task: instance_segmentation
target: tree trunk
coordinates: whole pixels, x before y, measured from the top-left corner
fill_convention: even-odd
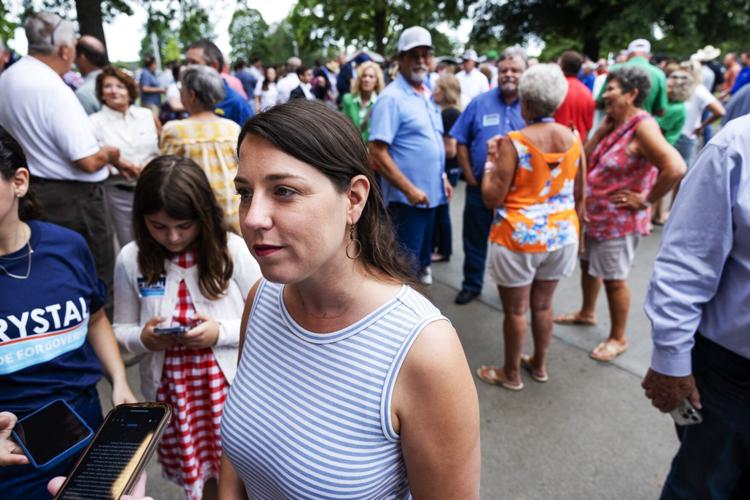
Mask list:
[[[385,56],[385,45],[384,41],[386,33],[386,25],[387,21],[386,17],[387,11],[387,5],[385,0],[375,0],[374,4],[373,25],[374,36],[376,43],[376,52],[384,56]]]
[[[600,42],[597,36],[590,33],[586,33],[583,38],[583,51],[584,55],[588,56],[592,61],[597,61],[599,57],[600,47]]]
[[[93,36],[101,41],[105,46],[106,52],[106,42],[103,27],[103,15],[102,11],[101,0],[75,0],[77,15],[79,26],[80,35],[88,35]]]

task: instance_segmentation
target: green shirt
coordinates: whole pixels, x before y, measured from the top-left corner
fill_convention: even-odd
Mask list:
[[[363,139],[367,144],[369,135],[370,123],[372,108],[378,96],[373,92],[366,108],[362,108],[360,96],[354,96],[349,93],[345,94],[342,99],[342,113],[353,121],[361,133]]]
[[[638,66],[647,71],[651,81],[651,88],[642,106],[643,109],[654,115],[658,114],[662,111],[666,111],[668,103],[666,85],[666,77],[663,71],[656,66],[649,63],[647,59],[641,56],[636,56],[623,63],[612,65],[610,71],[626,65]],[[597,101],[601,101],[605,86],[601,90],[597,97]]]
[[[686,120],[686,110],[684,102],[674,102],[670,101],[663,116],[655,118],[669,144],[674,146],[679,138]]]

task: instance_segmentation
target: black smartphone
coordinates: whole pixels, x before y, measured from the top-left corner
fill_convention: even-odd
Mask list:
[[[162,434],[171,418],[171,407],[163,403],[138,403],[119,405],[110,411],[91,442],[62,486],[55,497],[56,500],[118,500],[124,494],[128,493],[135,483],[140,473],[148,462]]]
[[[45,406],[21,419],[17,422],[13,430],[13,438],[22,449],[32,465],[36,468],[45,468],[53,466],[70,457],[81,450],[90,440],[94,433],[88,426],[65,401],[60,399],[53,401]]]
[[[190,328],[183,326],[174,326],[170,327],[154,327],[154,334],[165,335],[178,335],[186,332],[190,330]]]

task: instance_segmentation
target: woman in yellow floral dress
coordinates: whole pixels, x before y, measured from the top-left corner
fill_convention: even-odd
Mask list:
[[[236,149],[240,128],[235,122],[218,116],[214,111],[215,107],[224,97],[224,89],[221,76],[212,68],[205,66],[187,66],[180,76],[180,93],[183,104],[190,115],[188,119],[171,121],[165,124],[162,132],[160,149],[162,155],[176,155],[188,158],[196,162],[203,170],[208,178],[219,203],[224,211],[225,220],[232,231],[239,234],[238,213],[239,197],[236,196],[233,181],[236,174],[238,161]]]

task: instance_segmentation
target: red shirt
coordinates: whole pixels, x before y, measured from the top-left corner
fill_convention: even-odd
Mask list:
[[[554,115],[555,120],[559,123],[565,126],[569,126],[571,121],[580,134],[582,142],[586,140],[587,135],[593,124],[593,119],[595,104],[593,97],[589,89],[574,76],[565,76],[569,86],[565,99]]]

